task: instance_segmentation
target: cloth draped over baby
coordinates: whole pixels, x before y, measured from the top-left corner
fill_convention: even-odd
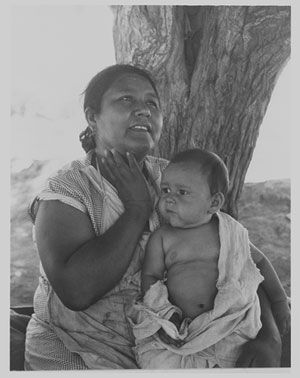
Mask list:
[[[241,350],[242,345],[249,340],[255,338],[261,326],[259,300],[256,292],[259,285],[263,279],[251,257],[248,233],[244,227],[227,214],[220,212],[216,214],[219,219],[220,253],[218,263],[219,274],[216,286],[218,291],[214,303],[213,309],[200,315],[192,320],[184,319],[179,331],[174,324],[168,320],[175,311],[181,313],[180,309],[170,303],[168,299],[168,291],[164,282],[158,281],[150,287],[144,297],[143,301],[137,300],[131,310],[129,316],[136,342],[135,352],[140,368],[157,369],[219,367],[224,368],[234,367]],[[180,339],[185,341],[184,346],[178,347],[164,343],[156,333],[162,327],[173,339]]]

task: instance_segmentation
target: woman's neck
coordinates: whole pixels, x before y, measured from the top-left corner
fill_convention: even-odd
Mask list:
[[[105,156],[104,154],[98,154],[95,150],[95,152],[92,157],[91,161],[92,167],[93,165],[95,169],[99,170],[101,174],[104,178],[110,182],[110,180],[105,168],[104,163],[103,165],[102,159],[106,157]],[[147,180],[148,173],[146,169],[145,170],[144,160],[143,160],[139,162],[138,163],[139,166],[146,178]],[[127,163],[127,158],[122,156],[125,162]]]
[[[105,151],[106,150],[99,150],[95,149],[95,154],[97,158],[98,162],[98,165],[100,165],[101,161],[102,158],[106,158]],[[134,153],[134,155],[139,166],[141,170],[143,169],[145,156],[141,157],[137,157]],[[119,153],[125,162],[128,163],[128,161],[127,157],[122,154]]]

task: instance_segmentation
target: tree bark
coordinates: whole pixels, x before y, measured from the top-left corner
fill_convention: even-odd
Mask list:
[[[116,59],[117,63],[129,63],[141,66],[149,70],[156,79],[161,97],[164,117],[164,128],[160,142],[154,153],[158,156],[168,158],[177,152],[194,146],[212,150],[222,157],[228,167],[230,179],[230,189],[223,210],[238,218],[237,203],[258,136],[259,130],[277,80],[290,55],[290,6],[113,6],[115,18],[113,31]]]

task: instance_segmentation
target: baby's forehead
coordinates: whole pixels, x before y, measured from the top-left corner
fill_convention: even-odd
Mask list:
[[[203,174],[201,165],[200,164],[185,162],[174,162],[176,163],[171,162],[166,168],[163,173],[162,178],[163,181],[167,181],[171,180],[174,181],[174,180],[178,182],[178,179],[182,183],[189,184],[200,181],[207,180],[207,175]]]
[[[200,174],[202,173],[202,166],[199,162],[191,161],[183,161],[181,162],[170,162],[166,169],[168,169],[169,172],[183,172],[193,174],[197,173]]]

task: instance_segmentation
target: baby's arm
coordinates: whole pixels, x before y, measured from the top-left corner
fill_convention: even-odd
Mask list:
[[[150,287],[155,282],[164,278],[165,266],[165,254],[163,244],[163,238],[164,228],[162,227],[154,232],[149,238],[146,248],[145,256],[142,268],[141,283],[141,287],[142,295],[144,296],[146,292]],[[165,332],[163,328],[158,329],[158,335],[163,342],[179,347],[184,344],[184,340],[177,340],[173,339]],[[176,311],[169,320],[174,323],[179,329],[180,320]]]
[[[146,249],[145,256],[142,268],[141,281],[141,290],[143,296],[150,287],[154,283],[159,280],[162,280],[164,276],[165,266],[165,261],[164,254],[162,233],[162,229],[158,229],[150,236],[147,244]]]
[[[268,296],[271,302],[272,310],[278,327],[281,335],[287,333],[290,327],[290,311],[287,297],[284,289],[278,277],[278,276],[271,263],[264,254],[251,243],[250,242],[250,247],[252,258],[256,264],[264,278],[262,285]]]

